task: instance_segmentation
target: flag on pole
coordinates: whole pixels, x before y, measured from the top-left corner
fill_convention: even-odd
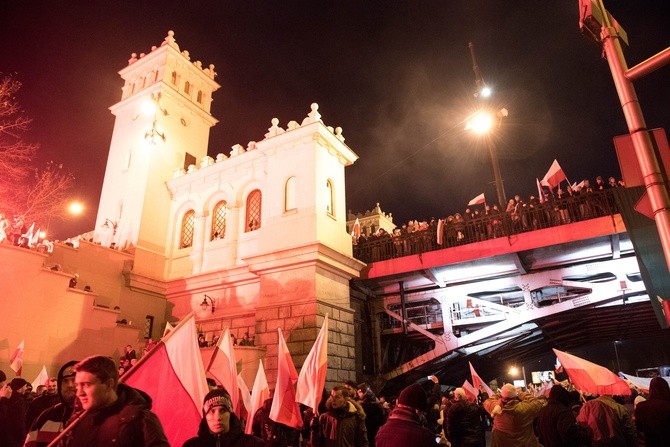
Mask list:
[[[617,375],[608,369],[604,367],[568,353],[553,349],[553,350],[575,388],[593,394],[618,395],[631,395],[630,387]]]
[[[278,328],[279,339],[278,356],[277,363],[278,369],[276,382],[272,404],[270,411],[269,418],[274,421],[298,429],[302,428],[302,416],[296,400],[295,387],[298,377],[288,349],[285,342],[280,328]]]
[[[33,237],[34,226],[34,222],[33,222],[26,233],[20,235],[28,241],[28,243],[29,245]]]
[[[10,358],[10,367],[16,374],[16,376],[21,376],[22,370],[23,361],[24,345],[24,339],[18,346]]]
[[[152,399],[152,411],[158,416],[170,445],[180,446],[188,439],[195,436],[202,418],[202,405],[208,390],[204,369],[197,341],[197,334],[194,317],[191,312],[171,332],[157,343],[156,347],[143,357],[120,378],[121,382],[146,392]]]
[[[351,234],[355,241],[357,241],[360,236],[361,232],[361,226],[358,218],[356,218],[355,222],[352,229],[352,233]]]
[[[29,246],[35,246],[38,244],[41,230],[41,228],[37,228],[39,229],[37,230],[29,241]]]
[[[585,182],[585,180],[580,181],[582,182],[572,184],[571,187],[573,191],[578,192],[576,191],[580,191],[583,189]]]
[[[566,180],[567,182],[567,177],[556,159],[555,159],[547,172],[540,183],[547,186],[551,189],[555,188],[561,181]]]
[[[33,390],[36,390],[39,385],[47,385],[49,378],[45,365],[43,365],[43,366],[39,373],[31,385],[32,385]]]
[[[238,410],[239,398],[239,391],[237,377],[238,375],[237,370],[236,359],[233,344],[230,334],[229,328],[226,328],[222,337],[219,338],[206,371],[210,373],[230,394],[234,412],[239,416]]]
[[[444,219],[438,219],[437,227],[436,231],[437,237],[437,244],[439,245],[443,245],[444,231],[444,223],[445,223]]]
[[[536,178],[538,193],[539,200],[541,204],[545,202],[545,199],[544,192],[540,183],[539,179]]]
[[[245,420],[248,424],[252,424],[252,417],[249,415],[251,400],[250,392],[240,373],[237,377],[237,382],[239,393],[238,413],[241,420]]]
[[[468,202],[468,206],[483,204],[485,203],[485,194],[483,193],[479,194],[479,195],[472,199]]]
[[[255,415],[256,411],[262,407],[264,402],[269,398],[270,394],[269,387],[264,370],[262,361],[259,358],[259,367],[255,379],[252,390],[249,409],[250,419],[251,421]],[[252,433],[252,424],[248,423],[245,428],[245,433],[250,434]]]
[[[328,361],[328,314],[326,314],[323,324],[317,337],[309,353],[302,366],[297,382],[296,401],[310,407],[317,415],[319,406],[325,384],[327,372]]]
[[[163,337],[164,337],[173,330],[174,330],[174,326],[168,322],[166,322],[166,325],[164,330]]]
[[[472,384],[469,383],[466,378],[462,386],[464,390],[468,399],[469,400],[473,400],[474,402],[477,398],[479,393],[476,391]]]
[[[483,386],[489,397],[493,396],[494,394],[493,390],[484,382],[474,369],[473,365],[469,362],[470,369],[472,380],[472,384],[478,394],[482,386]]]

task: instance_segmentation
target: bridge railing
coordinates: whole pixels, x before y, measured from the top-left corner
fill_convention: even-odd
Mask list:
[[[436,221],[423,230],[395,235],[371,236],[366,240],[360,239],[353,247],[353,256],[366,263],[381,261],[416,254],[523,233],[616,214],[618,212],[611,188],[601,191],[581,194],[551,201],[533,206],[527,205],[514,214],[504,211],[494,214],[488,214],[472,219],[447,219],[442,227],[440,241],[438,242],[438,226]]]

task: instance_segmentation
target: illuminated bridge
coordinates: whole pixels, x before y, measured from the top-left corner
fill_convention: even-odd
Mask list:
[[[434,225],[423,231],[403,235],[372,238],[354,247],[354,255],[368,264],[360,279],[351,282],[352,300],[360,327],[357,343],[365,353],[356,365],[364,376],[375,377],[391,389],[431,374],[437,374],[442,382],[460,386],[469,375],[468,360],[487,381],[495,377],[508,380],[507,370],[511,364],[525,367],[530,382],[530,371],[552,369],[551,347],[578,353],[581,348],[600,347],[600,362],[608,367],[635,373],[633,368],[653,365],[632,365],[634,354],[618,360],[618,344],[638,339],[650,349],[668,349],[668,331],[661,305],[651,302],[635,249],[620,210],[635,203],[635,193],[621,188],[620,192],[607,191],[579,196],[539,207],[516,220],[506,215],[489,216],[452,225]]]

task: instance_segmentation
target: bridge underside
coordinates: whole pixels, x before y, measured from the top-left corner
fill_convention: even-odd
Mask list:
[[[371,264],[362,279],[351,285],[365,296],[373,327],[371,341],[376,348],[375,372],[383,378],[385,392],[390,393],[415,380],[435,373],[443,384],[460,386],[466,378],[470,381],[468,361],[485,380],[510,381],[508,371],[511,366],[524,366],[530,382],[530,371],[552,370],[555,357],[550,349],[555,348],[583,355],[614,370],[635,373],[634,368],[650,366],[638,357],[669,349],[670,331],[662,328],[642,282],[631,242],[618,218],[604,218],[562,226],[560,230],[542,230],[515,236],[513,241],[502,238]]]

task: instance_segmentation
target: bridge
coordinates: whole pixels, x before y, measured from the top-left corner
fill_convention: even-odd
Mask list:
[[[374,347],[374,355],[364,356],[362,370],[381,378],[391,388],[435,373],[445,383],[460,385],[469,374],[468,362],[472,362],[485,379],[496,377],[507,379],[509,365],[528,366],[527,370],[552,369],[551,348],[570,350],[606,343],[613,350],[605,357],[618,358],[617,343],[631,339],[667,340],[668,334],[650,300],[635,251],[611,189],[563,199],[525,209],[517,216],[501,213],[461,221],[457,218],[432,224],[422,231],[369,238],[354,246],[354,256],[368,263],[360,279],[352,282],[352,298],[357,302],[364,328],[361,342]],[[605,364],[616,370],[621,364]]]

